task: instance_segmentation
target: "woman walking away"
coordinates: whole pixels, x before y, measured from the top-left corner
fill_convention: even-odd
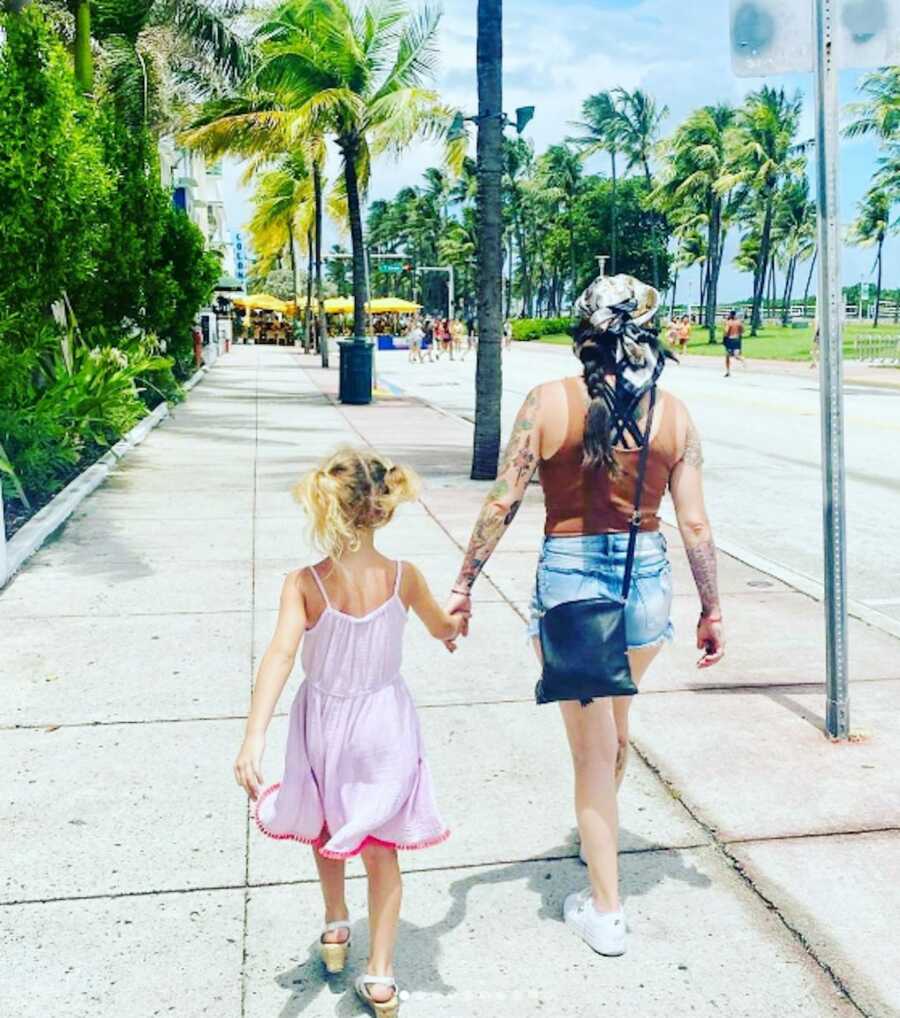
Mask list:
[[[670,491],[702,606],[696,634],[703,669],[723,658],[724,642],[713,538],[703,501],[701,441],[685,405],[656,386],[667,360],[652,322],[660,303],[657,291],[626,275],[598,278],[578,300],[574,351],[584,366],[582,376],[542,384],[530,392],[519,412],[497,482],[482,508],[447,609],[471,616],[471,589],[518,511],[535,470],[539,468],[546,505],[545,540],[540,554],[529,629],[540,657],[542,646],[554,654],[542,661],[544,674],[538,689],[539,701],[556,654],[582,653],[584,686],[597,680],[595,662],[614,651],[614,640],[598,636],[598,624],[616,612],[625,625],[614,633],[628,681],[637,685],[672,631],[669,615],[672,597],[671,570],[657,512],[666,490]],[[565,900],[566,923],[598,953],[617,956],[625,951],[625,922],[618,892],[618,822],[616,792],[626,767],[631,696],[559,697],[575,772],[575,809],[591,886]],[[577,610],[567,618],[580,620],[566,642],[554,645],[548,625],[552,611],[565,605]],[[634,584],[625,582],[631,561]]]
[[[284,582],[276,631],[259,669],[243,744],[234,767],[237,781],[256,802],[255,819],[263,834],[312,845],[325,904],[325,926],[319,944],[327,972],[340,973],[346,965],[351,927],[345,900],[345,859],[361,854],[369,882],[369,957],[366,973],[357,979],[356,990],[379,1018],[395,1018],[400,1002],[392,965],[402,895],[397,850],[423,848],[443,842],[448,834],[437,811],[414,703],[400,673],[403,632],[410,606],[435,638],[452,644],[464,623],[461,616],[452,618],[438,606],[417,567],[385,558],[374,547],[374,532],[390,522],[399,504],[416,499],[419,483],[414,473],[368,450],[343,449],[301,481],[294,493],[309,517],[313,540],[329,556],[315,565],[290,573]],[[304,677],[291,709],[283,780],[259,795],[265,734],[302,640]]]
[[[742,342],[744,331],[743,323],[737,316],[736,311],[732,310],[729,314],[725,325],[724,342],[726,354],[725,361],[725,377],[731,377],[731,361],[734,357],[746,368],[746,361],[742,354]]]

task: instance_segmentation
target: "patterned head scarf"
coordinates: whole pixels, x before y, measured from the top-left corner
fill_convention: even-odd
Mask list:
[[[639,397],[656,383],[665,365],[665,359],[649,342],[649,336],[644,327],[652,320],[659,310],[660,296],[657,290],[631,276],[622,274],[614,276],[600,276],[591,283],[577,300],[575,306],[577,315],[608,343],[609,336],[617,339],[614,352],[618,382],[631,397]],[[579,351],[600,345],[597,340],[587,336],[580,345]]]

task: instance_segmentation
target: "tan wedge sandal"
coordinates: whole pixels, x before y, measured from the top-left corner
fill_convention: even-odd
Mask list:
[[[357,978],[355,985],[356,991],[361,1000],[371,1008],[376,1018],[397,1018],[400,1001],[398,986],[395,980],[391,977],[362,975]],[[374,1000],[369,991],[369,987],[374,985],[391,987],[393,991],[392,997],[387,1002],[379,1002]]]
[[[351,928],[349,920],[340,920],[326,923],[320,942],[320,953],[327,972],[331,974],[338,974],[344,971],[349,953]],[[324,940],[324,935],[343,929],[347,930],[348,935],[345,941],[338,943],[329,943]]]

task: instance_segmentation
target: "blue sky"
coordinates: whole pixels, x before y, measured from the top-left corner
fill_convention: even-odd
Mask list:
[[[616,86],[645,88],[671,109],[663,130],[668,134],[696,107],[716,101],[740,102],[745,93],[763,84],[763,79],[737,78],[732,71],[729,38],[729,3],[724,0],[506,0],[504,15],[504,101],[508,112],[521,105],[536,105],[536,115],[527,132],[538,152],[567,135],[587,94]],[[437,84],[444,98],[469,113],[475,112],[476,0],[444,0],[441,36],[441,64]],[[849,222],[874,170],[878,152],[872,141],[843,141],[841,175],[842,217]],[[423,168],[440,161],[437,148],[420,144],[397,163],[385,159],[375,167],[370,198],[391,197],[401,186],[418,183]],[[847,284],[869,276],[875,256],[870,249],[846,248],[842,270]],[[812,76],[794,75],[768,79],[772,84],[801,89],[807,96],[802,132],[807,138],[813,134]],[[226,172],[230,221],[237,227],[247,218],[246,195],[239,193],[234,167]],[[750,281],[727,264],[723,271],[722,300],[746,296]],[[892,270],[900,244],[893,238],[886,247],[886,285],[899,285]],[[858,73],[843,72],[841,86],[842,100],[853,101]],[[607,163],[599,157],[588,169],[607,172]]]

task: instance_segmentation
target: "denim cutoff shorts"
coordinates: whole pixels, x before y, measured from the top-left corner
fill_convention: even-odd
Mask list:
[[[562,603],[603,597],[615,600],[621,599],[629,536],[626,532],[576,537],[546,537],[540,554],[528,628],[528,637],[538,637],[540,619],[545,612]],[[665,537],[660,532],[640,532],[637,538],[631,590],[626,606],[626,636],[629,649],[637,649],[671,641],[674,631],[670,618],[672,599],[672,578]]]

